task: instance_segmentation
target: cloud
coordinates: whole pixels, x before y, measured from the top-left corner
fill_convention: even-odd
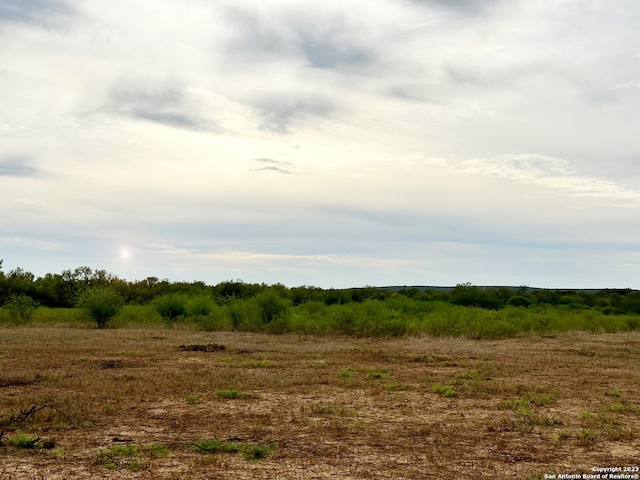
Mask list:
[[[476,14],[485,10],[501,0],[410,0],[414,3],[421,5],[425,5],[434,8],[440,8],[448,10],[453,10],[467,14]]]
[[[269,171],[284,174],[290,174],[294,172],[291,168],[293,162],[287,162],[279,161],[267,158],[257,158],[252,160],[253,161],[267,166],[256,168],[252,168],[251,171]]]
[[[313,40],[305,39],[302,44],[302,48],[306,57],[313,67],[334,69],[343,65],[356,66],[365,65],[370,63],[370,54],[364,50],[349,46],[337,45],[327,41],[326,39],[318,40]]]
[[[10,157],[0,161],[0,176],[15,177],[32,177],[39,176],[42,172],[37,168],[33,167],[28,164],[28,159],[21,157]]]
[[[629,202],[640,207],[640,191],[624,185],[620,182],[609,179],[585,176],[571,170],[570,164],[567,160],[540,155],[530,154],[510,154],[491,159],[473,159],[460,162],[460,171],[469,174],[478,174],[507,179],[524,184],[528,184],[577,196],[592,197],[617,201]]]
[[[261,118],[260,129],[280,134],[289,134],[297,123],[316,118],[328,118],[337,108],[332,99],[321,94],[286,92],[264,93],[257,96],[250,102]]]
[[[294,4],[277,7],[270,5],[268,9],[240,7],[235,5],[226,10],[226,16],[235,28],[235,32],[230,42],[230,47],[235,53],[252,58],[261,58],[265,59],[278,57],[305,60],[308,66],[323,69],[335,69],[343,67],[362,67],[368,65],[374,57],[374,51],[362,40],[356,19],[347,17],[343,8],[336,8],[331,3],[319,8],[309,5],[302,6]]]
[[[112,113],[127,116],[131,118],[153,122],[171,127],[214,132],[220,131],[220,127],[213,121],[204,118],[199,114],[200,107],[197,98],[187,93],[179,85],[170,83],[166,85],[156,80],[145,82],[139,80],[131,82],[121,80],[113,87],[109,96],[107,105],[101,108],[101,112]]]
[[[15,22],[33,24],[49,28],[57,26],[65,22],[68,17],[72,15],[74,11],[67,2],[60,0],[3,0],[0,4],[0,22]]]
[[[37,244],[26,246],[9,262],[65,267],[107,261],[96,246],[128,245],[150,258],[135,275],[220,279],[215,263],[226,255],[224,275],[300,284],[299,272],[308,272],[304,282],[330,284],[339,279],[344,285],[397,282],[498,281],[535,282],[525,274],[544,264],[548,281],[563,264],[565,278],[582,267],[597,249],[617,248],[640,235],[630,215],[640,204],[640,153],[637,142],[639,69],[635,0],[625,0],[614,10],[604,2],[497,0],[325,0],[321,2],[236,0],[136,0],[123,8],[110,0],[0,0],[0,106],[0,183],[0,236],[9,237],[59,241],[64,251],[59,257],[44,251],[35,263]],[[162,243],[183,247],[184,255],[164,256],[147,246]],[[571,247],[582,249],[575,259],[564,259]],[[202,255],[218,255],[202,268]],[[24,188],[36,177],[39,188]]]

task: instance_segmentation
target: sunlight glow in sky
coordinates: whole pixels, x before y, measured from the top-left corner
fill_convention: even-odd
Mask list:
[[[253,0],[5,0],[0,3],[0,249],[5,272],[19,266],[40,276],[87,264],[130,280],[153,277],[214,283],[226,280],[334,287],[374,285],[452,285],[459,283],[579,288],[640,287],[640,3],[635,0],[539,0],[355,0],[345,1]]]

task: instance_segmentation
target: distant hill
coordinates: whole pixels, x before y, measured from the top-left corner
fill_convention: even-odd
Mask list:
[[[385,291],[395,291],[411,289],[416,289],[420,291],[433,291],[447,293],[451,292],[456,286],[424,286],[420,285],[416,286],[405,286],[389,286],[375,287],[380,290]],[[595,289],[554,288],[527,287],[527,291],[538,291],[543,290],[563,292],[571,291],[570,292],[595,294],[604,291],[612,291],[610,292],[621,291],[627,292],[638,291],[629,288],[627,289],[613,289],[609,288]],[[516,291],[520,289],[520,286],[476,286],[479,288],[484,290],[505,289]]]

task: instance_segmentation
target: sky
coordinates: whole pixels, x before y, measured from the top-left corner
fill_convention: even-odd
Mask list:
[[[640,2],[634,0],[351,0],[0,0],[0,255],[5,273],[19,266],[39,276],[86,265],[132,281],[150,276],[214,284],[228,280],[296,286],[345,287],[400,285],[524,285],[547,288],[640,288]]]

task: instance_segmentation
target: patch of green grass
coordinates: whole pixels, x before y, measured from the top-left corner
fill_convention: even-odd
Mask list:
[[[553,403],[557,400],[557,396],[553,394],[545,393],[538,394],[534,394],[527,397],[534,405],[539,407],[548,405]]]
[[[432,390],[436,393],[440,394],[445,397],[452,398],[457,396],[457,393],[453,387],[449,385],[435,384],[434,384],[432,388]]]
[[[583,446],[588,447],[592,447],[597,443],[598,437],[597,433],[591,430],[587,429],[583,429],[578,435],[578,443]]]
[[[350,378],[354,376],[358,373],[354,368],[348,367],[346,367],[340,370],[338,375],[342,378]]]
[[[272,367],[272,362],[268,360],[264,359],[265,360],[251,360],[243,363],[244,366],[250,368],[268,368]]]
[[[624,404],[620,403],[616,403],[616,404],[609,405],[609,407],[608,407],[611,412],[622,412],[626,409],[625,408]]]
[[[28,434],[20,432],[17,432],[8,439],[8,443],[13,446],[21,448],[30,449],[38,448],[37,447],[40,442],[39,436],[32,434]]]
[[[531,474],[525,477],[524,480],[542,480],[546,478],[544,474],[539,473],[537,474]]]
[[[240,444],[236,442],[224,441],[217,439],[207,439],[199,441],[194,444],[194,448],[198,453],[207,454],[230,453],[240,453],[245,460],[250,461],[255,461],[272,456],[278,446],[275,442]]]
[[[606,396],[618,398],[623,398],[624,396],[624,394],[619,390],[615,389],[611,389],[605,393]]]
[[[502,401],[499,406],[499,410],[511,410],[518,411],[531,410],[531,405],[530,401],[526,398],[519,398],[517,399],[511,399]]]
[[[159,457],[168,456],[171,452],[170,448],[163,444],[151,444],[144,446],[143,451],[147,454],[151,456]]]
[[[219,398],[228,399],[245,399],[250,397],[250,395],[246,393],[233,389],[229,390],[216,390],[216,394]]]
[[[557,431],[554,434],[555,439],[559,441],[566,440],[571,436],[569,432],[566,430],[562,429]]]
[[[391,375],[390,374],[387,370],[383,369],[372,369],[374,370],[369,370],[367,373],[367,378],[374,380],[387,378]]]
[[[138,446],[134,444],[126,444],[122,445],[113,445],[101,450],[96,458],[96,463],[110,469],[115,469],[122,467],[135,471],[142,469],[142,465],[138,459],[140,455],[140,451]]]
[[[480,373],[476,370],[470,370],[472,371],[460,372],[455,375],[455,379],[462,380],[473,380],[477,378],[479,374]]]
[[[199,441],[194,444],[194,449],[199,453],[209,454],[220,453],[234,453],[238,452],[240,448],[238,444],[234,442],[223,441],[216,439],[207,439]]]
[[[384,386],[386,391],[404,391],[409,390],[409,386],[401,384],[395,382]]]
[[[197,396],[193,395],[189,395],[185,398],[185,402],[189,405],[194,405],[200,402],[199,398]]]
[[[582,422],[587,423],[592,423],[597,420],[597,414],[593,412],[589,411],[582,411],[579,416],[579,418]]]
[[[257,444],[243,445],[240,450],[240,452],[243,458],[248,461],[257,461],[261,459],[267,458],[275,453],[277,447],[277,443],[259,443]]]

